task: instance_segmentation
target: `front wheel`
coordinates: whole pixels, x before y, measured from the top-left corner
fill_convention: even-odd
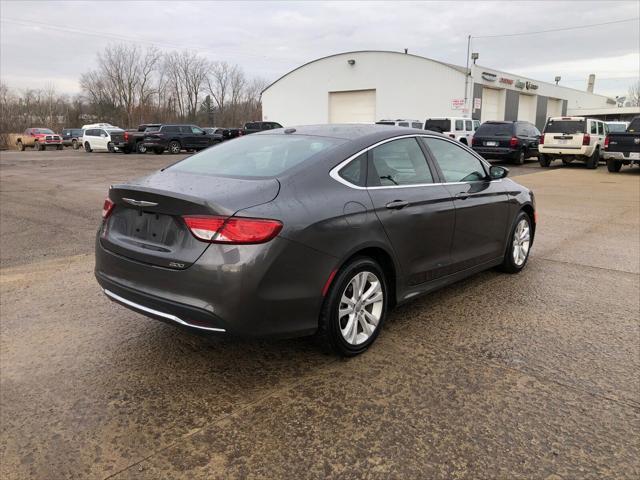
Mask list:
[[[63,150],[64,148],[64,146],[60,144],[60,145],[57,146],[57,150]]]
[[[146,153],[147,149],[143,142],[138,142],[136,145],[136,152],[140,154],[142,154]]]
[[[180,153],[181,147],[180,143],[177,141],[171,141],[168,145],[168,149],[171,154],[176,154]]]
[[[608,171],[613,173],[621,171],[622,163],[623,162],[615,160],[611,159],[608,159],[606,163],[607,163],[607,167]]]
[[[549,167],[551,163],[551,159],[548,155],[540,153],[539,155],[538,153],[538,159],[540,166],[545,168]]]
[[[386,279],[384,273],[376,261],[367,257],[358,257],[342,267],[334,279],[323,305],[319,321],[319,328],[318,335],[331,350],[343,356],[354,356],[364,352],[376,339],[381,329],[385,319],[388,302],[388,294]]]
[[[19,151],[24,151],[25,149],[25,148],[24,144],[20,141],[17,142],[17,147]]]
[[[508,273],[518,273],[523,269],[527,262],[530,251],[532,236],[532,226],[531,219],[526,212],[521,211],[516,218],[501,268],[504,271]]]
[[[107,147],[108,152],[113,153],[115,152],[115,148],[112,142],[108,142]]]
[[[44,148],[43,147],[40,143],[36,141],[34,144],[34,150],[39,151],[40,151]]]

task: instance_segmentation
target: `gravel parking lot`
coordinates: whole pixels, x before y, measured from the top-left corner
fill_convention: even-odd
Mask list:
[[[344,361],[321,352],[310,339],[250,342],[194,335],[146,318],[106,300],[93,277],[93,238],[108,185],[163,167],[179,156],[92,154],[67,149],[63,151],[0,153],[0,269],[1,334],[0,364],[1,474],[2,479],[298,478],[437,478],[634,479],[640,477],[640,248],[640,168],[610,175],[602,165],[596,172],[574,164],[542,170],[534,160],[510,169],[514,177],[536,191],[540,224],[528,267],[517,277],[489,271],[394,310],[375,346],[363,356]]]

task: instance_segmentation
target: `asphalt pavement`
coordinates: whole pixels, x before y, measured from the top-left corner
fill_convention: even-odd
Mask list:
[[[93,154],[67,149],[59,152],[0,152],[0,477],[4,479],[325,478],[526,479],[638,479],[640,468],[640,169],[623,168],[620,174],[587,170],[581,164],[542,169],[533,161],[510,167],[512,177],[535,190],[540,220],[530,262],[519,276],[488,271],[393,310],[373,349],[349,361],[325,354],[311,339],[252,342],[195,335],[141,316],[105,299],[93,277],[93,242],[108,185],[148,173],[176,160],[179,156]]]

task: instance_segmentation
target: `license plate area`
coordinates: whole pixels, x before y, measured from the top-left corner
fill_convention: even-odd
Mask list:
[[[485,141],[484,144],[485,146],[494,147],[498,146],[498,142],[496,141]]]

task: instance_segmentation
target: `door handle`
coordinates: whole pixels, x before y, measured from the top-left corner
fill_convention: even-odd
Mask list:
[[[385,205],[387,209],[396,209],[398,210],[403,208],[409,205],[409,202],[401,200],[395,200],[391,202],[390,202]]]
[[[457,199],[464,200],[468,198],[470,194],[462,192],[460,194],[459,192],[456,196]]]

